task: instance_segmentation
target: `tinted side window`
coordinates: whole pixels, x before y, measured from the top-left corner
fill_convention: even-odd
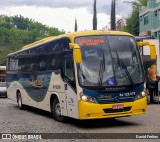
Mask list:
[[[61,39],[60,42],[61,46],[63,50],[70,50],[69,46],[70,40],[69,38],[63,38],[65,39]]]
[[[65,61],[64,66],[65,70],[64,68],[65,72],[64,75],[65,73],[65,78],[69,81],[74,81],[75,80],[74,77],[74,73],[73,60],[70,58],[66,58]]]
[[[8,58],[8,59],[7,63],[8,61],[7,66],[7,70],[13,71],[17,71],[18,69],[18,59],[13,57]]]
[[[52,42],[48,43],[47,48],[49,49],[46,49],[50,52],[54,52],[55,53],[60,52],[64,50],[70,50],[69,45],[70,41],[69,38],[61,38],[63,39],[59,39],[55,41],[50,41]]]
[[[48,61],[49,65],[50,66],[48,66],[50,70],[56,70],[60,68],[60,62],[61,64],[60,59],[60,54],[53,54],[49,55],[49,63]]]

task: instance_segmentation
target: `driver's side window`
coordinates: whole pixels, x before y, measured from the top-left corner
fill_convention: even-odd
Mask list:
[[[65,74],[64,72],[65,76],[65,79],[69,81],[74,81],[74,74],[73,61],[71,58],[67,58],[66,57],[64,66],[65,68]]]

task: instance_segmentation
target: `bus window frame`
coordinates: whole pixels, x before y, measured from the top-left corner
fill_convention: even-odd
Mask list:
[[[75,66],[73,65],[75,65],[73,57],[73,53],[73,52],[66,55],[64,54],[62,62],[62,75],[61,75],[63,79],[64,82],[68,82],[66,83],[69,84],[75,92],[76,93],[77,93],[76,80],[75,70]],[[66,78],[65,71],[65,63],[66,59],[71,59],[72,60],[73,72],[73,80],[72,80],[68,78]]]

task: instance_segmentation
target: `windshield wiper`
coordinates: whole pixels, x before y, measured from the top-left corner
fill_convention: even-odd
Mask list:
[[[100,67],[98,79],[98,85],[101,86],[102,86],[103,79],[103,75],[105,70],[105,62],[104,53],[102,53],[103,55],[103,57],[101,61],[100,62]]]
[[[119,56],[116,50],[115,52],[117,56],[119,66],[122,67],[125,71],[129,80],[132,86],[134,84],[133,80],[128,70],[127,69],[126,65],[124,64],[123,60],[120,60]]]

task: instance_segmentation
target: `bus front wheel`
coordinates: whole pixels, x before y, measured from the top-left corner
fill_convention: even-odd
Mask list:
[[[17,100],[19,109],[21,109],[22,111],[23,107],[21,94],[20,91],[17,96]]]
[[[65,117],[61,115],[61,110],[60,103],[58,99],[59,98],[55,98],[52,104],[52,114],[54,119],[60,122],[64,122],[65,121]]]

